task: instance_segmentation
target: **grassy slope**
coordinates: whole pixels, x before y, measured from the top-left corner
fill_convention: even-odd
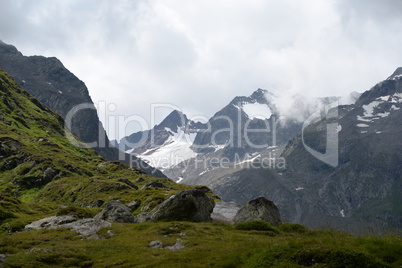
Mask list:
[[[114,234],[111,238],[106,229],[101,230],[100,234],[104,239],[97,240],[81,239],[70,231],[61,229],[57,230],[45,230],[15,233],[11,235],[0,237],[0,252],[11,254],[6,263],[5,267],[40,267],[44,266],[55,267],[301,267],[315,265],[314,267],[400,267],[402,263],[402,246],[400,238],[392,236],[378,238],[374,237],[358,238],[346,234],[329,231],[310,231],[299,225],[287,224],[283,225],[277,229],[271,227],[269,231],[236,230],[233,226],[215,223],[163,222],[157,223],[131,224],[113,224],[110,230]],[[149,241],[161,240],[164,246],[171,246],[175,244],[178,238],[185,247],[175,252],[165,248],[155,249],[149,247]]]
[[[402,263],[402,243],[398,236],[357,238],[346,234],[327,231],[310,231],[301,226],[286,224],[276,228],[270,227],[262,231],[239,230],[232,226],[214,223],[165,222],[138,224],[113,224],[110,229],[114,235],[110,236],[107,229],[99,230],[101,240],[83,239],[67,229],[7,233],[21,229],[26,223],[48,216],[72,213],[89,218],[101,209],[93,204],[119,198],[123,202],[138,200],[143,203],[134,213],[150,209],[171,195],[192,186],[176,184],[170,180],[148,177],[138,170],[132,170],[116,162],[107,162],[90,149],[81,149],[71,145],[65,137],[61,118],[34,101],[26,92],[20,89],[12,79],[0,70],[0,114],[3,118],[0,123],[0,253],[9,255],[3,267],[136,267],[291,267],[306,266],[318,263],[317,267],[375,267],[388,266],[399,267]],[[168,189],[155,189],[137,190],[119,182],[118,178],[126,178],[140,187],[151,181],[161,181]],[[175,252],[165,249],[150,249],[149,241],[160,240],[166,246],[174,245],[180,238],[185,248]],[[50,168],[56,172],[48,182],[45,174]],[[59,205],[68,205],[69,209],[60,209]],[[246,226],[242,229],[255,229],[257,226]]]
[[[16,229],[33,220],[56,214],[60,205],[80,207],[91,206],[94,214],[100,210],[96,204],[100,204],[112,199],[117,199],[123,202],[129,202],[135,200],[141,201],[142,204],[135,213],[151,208],[178,191],[191,188],[191,186],[177,184],[170,180],[150,177],[139,170],[130,168],[118,162],[108,162],[89,148],[79,148],[71,144],[65,136],[63,119],[39,103],[26,92],[18,87],[15,81],[4,72],[0,70],[0,125],[0,228],[6,224]],[[117,180],[126,178],[140,188],[147,183],[153,181],[160,181],[169,188],[165,189],[148,188],[144,190],[137,190]]]

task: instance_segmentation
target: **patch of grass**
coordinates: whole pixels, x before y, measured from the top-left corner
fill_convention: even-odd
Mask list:
[[[279,231],[287,233],[298,233],[302,234],[310,232],[309,231],[309,229],[304,226],[299,224],[288,223],[284,223],[277,227],[277,228]]]
[[[7,219],[11,218],[15,218],[16,216],[12,213],[5,210],[1,208],[0,209],[0,223]]]
[[[69,207],[62,208],[57,212],[56,216],[63,216],[65,215],[76,216],[79,218],[93,218],[96,214],[98,211],[93,209],[87,208],[78,207],[72,206],[67,206]]]
[[[27,231],[0,236],[0,251],[10,255],[4,264],[7,267],[23,267],[30,262],[42,267],[54,267],[56,261],[66,262],[71,266],[91,265],[95,267],[252,267],[302,267],[310,265],[322,267],[399,267],[402,263],[402,243],[401,238],[392,236],[373,238],[360,238],[342,233],[329,231],[325,232],[311,230],[307,233],[280,233],[275,236],[269,236],[263,231],[255,231],[247,232],[237,229],[230,225],[211,223],[169,222],[135,224],[114,223],[111,228],[101,229],[98,234],[103,240],[82,239],[73,232],[66,229],[33,231]],[[156,240],[162,241],[164,247],[176,244],[179,238],[184,248],[176,252],[165,248],[155,249],[150,248],[149,243]]]
[[[252,221],[250,222],[237,224],[235,225],[235,229],[240,230],[245,230],[266,231],[270,231],[274,233],[279,233],[279,231],[273,226],[267,222],[260,220],[255,220],[257,221]]]

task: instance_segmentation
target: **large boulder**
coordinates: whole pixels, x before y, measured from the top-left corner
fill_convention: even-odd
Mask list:
[[[211,216],[214,221],[229,223],[233,223],[233,220],[239,210],[240,210],[241,206],[236,204],[232,202],[217,202],[214,207],[213,212]]]
[[[103,209],[103,210],[94,217],[96,219],[101,219],[106,221],[127,223],[134,222],[134,217],[131,212],[130,208],[129,208],[121,202],[117,200],[110,200]]]
[[[39,220],[31,223],[25,226],[25,230],[39,230],[45,228],[53,229],[55,228],[59,228],[59,226],[65,224],[73,222],[78,220],[78,216],[52,216],[54,217],[50,217]]]
[[[135,221],[138,222],[168,220],[175,220],[179,221],[184,220],[195,222],[202,222],[211,221],[211,214],[215,205],[215,203],[212,198],[206,195],[202,190],[192,189],[180,192],[166,200],[160,204],[148,213],[144,213],[137,215]]]
[[[275,226],[281,225],[281,219],[280,215],[279,210],[275,204],[271,201],[263,197],[259,197],[250,201],[238,211],[235,217],[234,216],[234,221],[236,224],[241,223],[249,222],[257,220],[265,221]]]
[[[78,220],[78,217],[74,216],[55,216],[33,222],[25,226],[25,230],[38,230],[46,228],[46,229],[67,228],[71,228],[71,230],[76,232],[82,236],[94,239],[98,239],[97,231],[102,228],[109,227],[112,225],[110,223],[100,219],[93,219],[91,218]]]

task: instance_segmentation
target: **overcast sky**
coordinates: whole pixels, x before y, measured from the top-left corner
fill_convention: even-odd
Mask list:
[[[25,55],[39,55],[58,57],[68,69],[85,82],[95,103],[106,101],[106,107],[116,108],[115,112],[108,115],[138,115],[149,121],[151,104],[160,103],[171,103],[190,115],[211,116],[238,95],[249,95],[258,88],[265,88],[278,95],[298,93],[314,96],[345,95],[353,91],[363,92],[390,75],[398,66],[402,66],[402,0],[396,0],[246,0],[205,0],[201,1],[169,0],[18,0],[0,0],[0,39],[6,43],[13,44]],[[131,123],[130,129],[139,126],[135,123]],[[108,134],[114,139],[114,131]]]

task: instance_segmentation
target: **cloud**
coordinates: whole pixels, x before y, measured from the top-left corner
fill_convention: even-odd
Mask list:
[[[2,0],[0,12],[0,39],[16,46],[22,53],[30,55],[37,54],[57,57],[74,73],[86,83],[94,102],[104,101],[116,104],[117,110],[107,115],[139,115],[150,121],[150,103],[172,103],[191,115],[199,114],[209,117],[225,105],[236,95],[249,95],[258,88],[265,88],[279,95],[301,94],[307,96],[346,95],[353,91],[364,91],[391,74],[395,68],[401,65],[402,21],[400,1],[348,0],[327,1],[315,0],[303,1],[289,0],[211,1],[148,0],[132,1],[90,0],[86,1],[72,0],[61,1],[39,0],[34,2],[26,0]],[[161,108],[157,113],[157,121],[169,112]],[[136,128],[132,122],[130,131]]]

